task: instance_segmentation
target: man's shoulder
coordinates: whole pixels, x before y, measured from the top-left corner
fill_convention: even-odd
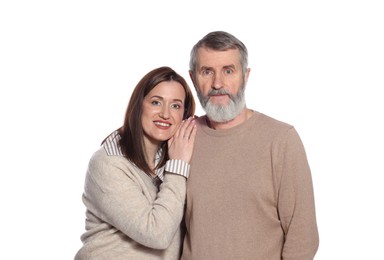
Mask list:
[[[265,114],[260,112],[255,111],[258,123],[260,123],[271,126],[271,127],[285,129],[289,129],[293,127],[292,125],[286,122],[271,116]]]
[[[206,121],[207,116],[205,114],[201,116],[196,116],[198,117],[194,120],[199,124],[206,124],[207,120]]]

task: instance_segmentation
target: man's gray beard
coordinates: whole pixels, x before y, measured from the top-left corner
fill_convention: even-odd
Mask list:
[[[197,94],[201,104],[206,113],[208,118],[212,121],[219,123],[224,123],[230,121],[234,119],[239,115],[246,105],[244,91],[245,93],[245,86],[243,85],[239,90],[237,94],[233,95],[229,93],[223,89],[213,90],[209,93],[207,97],[204,97],[201,92],[197,90]],[[209,95],[214,93],[217,94],[226,94],[230,97],[229,104],[225,105],[216,105],[211,103],[209,99],[210,97]]]

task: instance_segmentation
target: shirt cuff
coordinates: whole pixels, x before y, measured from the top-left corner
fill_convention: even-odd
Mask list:
[[[189,177],[190,168],[190,164],[189,164],[186,162],[181,160],[171,159],[167,161],[165,165],[165,171],[176,174],[181,175],[187,178]]]

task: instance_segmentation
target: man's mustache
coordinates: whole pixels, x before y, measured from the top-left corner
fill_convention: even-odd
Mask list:
[[[226,94],[231,96],[229,92],[222,88],[218,89],[213,89],[208,92],[208,96],[220,95],[224,95]]]

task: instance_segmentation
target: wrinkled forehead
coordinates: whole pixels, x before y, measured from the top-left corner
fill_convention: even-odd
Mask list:
[[[217,68],[225,67],[230,66],[241,67],[241,57],[239,49],[230,49],[221,51],[203,47],[198,49],[196,54],[196,61],[197,69],[201,69],[202,67]]]

